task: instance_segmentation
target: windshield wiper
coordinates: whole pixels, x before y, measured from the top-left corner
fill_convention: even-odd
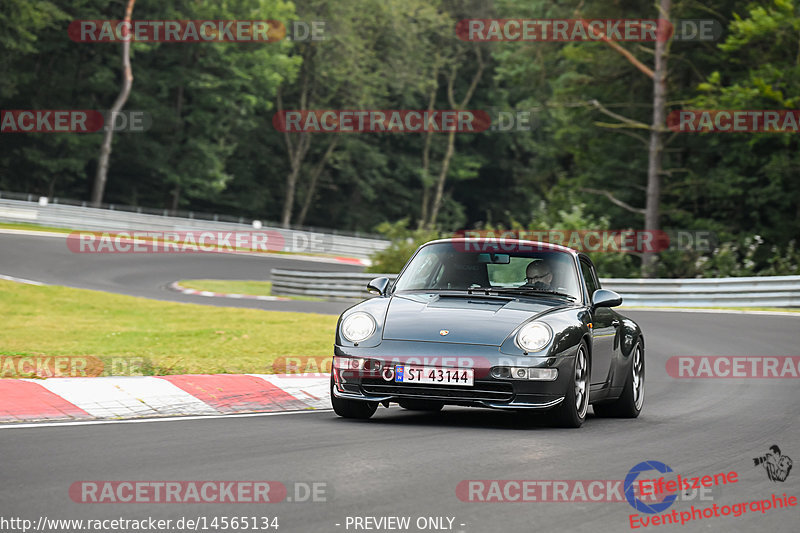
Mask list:
[[[491,288],[484,288],[472,287],[474,288],[457,289],[453,288],[449,289],[443,289],[436,291],[440,296],[451,297],[461,297],[466,298],[473,297],[477,297],[489,299],[500,299],[508,301],[512,298],[505,296],[501,296]]]
[[[576,301],[575,297],[569,294],[554,290],[532,287],[520,286],[522,287],[494,287],[486,290],[496,291],[498,293],[516,293],[533,294],[550,295],[562,297],[569,299],[571,301]]]

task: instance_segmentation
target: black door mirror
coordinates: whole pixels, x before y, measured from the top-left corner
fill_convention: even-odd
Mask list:
[[[616,292],[606,289],[597,289],[592,296],[592,308],[595,309],[603,307],[615,307],[622,304],[622,297]]]
[[[367,284],[367,291],[371,294],[385,296],[387,288],[390,282],[389,278],[385,277],[380,277],[372,280]]]

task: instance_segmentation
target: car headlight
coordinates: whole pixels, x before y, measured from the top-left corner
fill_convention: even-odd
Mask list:
[[[538,352],[548,344],[552,338],[552,331],[546,324],[538,322],[532,322],[522,327],[517,334],[516,340],[519,347],[528,352]]]
[[[355,343],[361,342],[367,339],[375,332],[376,326],[374,319],[368,313],[362,312],[355,312],[344,319],[341,326],[342,334],[348,341]]]

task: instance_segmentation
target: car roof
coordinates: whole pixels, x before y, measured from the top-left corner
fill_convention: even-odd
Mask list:
[[[507,245],[511,244],[532,245],[537,246],[538,248],[564,252],[576,257],[578,256],[578,252],[571,248],[556,244],[538,241],[504,238],[448,238],[435,240],[424,243],[422,246],[426,246],[431,244],[446,243],[450,242],[457,243],[461,242],[465,243],[484,242],[491,241]]]

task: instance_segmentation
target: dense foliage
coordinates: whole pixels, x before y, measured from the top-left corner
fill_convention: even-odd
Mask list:
[[[646,130],[620,126],[604,110],[640,123],[651,123],[654,84],[620,52],[601,42],[467,42],[456,38],[455,23],[464,18],[658,18],[657,2],[638,0],[584,3],[537,0],[207,0],[136,0],[133,19],[265,19],[324,22],[324,39],[260,44],[207,44],[134,43],[131,48],[134,82],[126,110],[146,110],[154,119],[150,131],[115,135],[104,202],[223,213],[278,222],[372,232],[380,228],[397,241],[380,264],[392,269],[421,237],[466,228],[642,228],[648,158]],[[679,251],[660,254],[657,273],[665,277],[797,273],[800,260],[800,136],[787,133],[668,134],[666,141],[661,196],[661,224],[665,229],[712,230],[721,244],[715,253]],[[671,42],[669,52],[668,109],[800,109],[800,8],[797,1],[677,0],[672,5],[671,19],[715,19],[724,30],[718,42]],[[120,88],[120,44],[76,43],[67,37],[67,24],[76,19],[122,19],[127,0],[3,0],[0,4],[0,90],[3,109],[109,109]],[[341,134],[283,135],[271,123],[279,104],[285,109],[467,109],[531,113],[531,128],[468,134]],[[101,134],[0,134],[0,190],[89,200]],[[598,260],[610,275],[637,275],[638,257],[607,254]],[[653,43],[621,43],[622,48],[643,64],[653,63]]]

